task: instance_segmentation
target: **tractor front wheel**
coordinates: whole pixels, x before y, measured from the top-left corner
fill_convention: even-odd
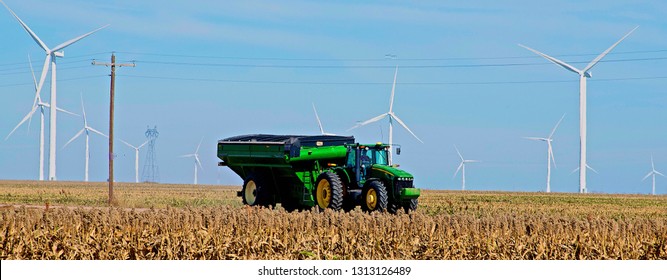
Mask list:
[[[341,210],[343,203],[343,185],[339,176],[332,172],[324,172],[319,175],[316,181],[316,187],[314,191],[314,195],[316,204],[322,210],[329,208],[333,210],[337,211]]]
[[[388,198],[386,189],[384,185],[381,181],[372,181],[366,185],[362,193],[363,201],[361,206],[363,211],[369,212],[378,211],[383,212],[387,210],[388,202]]]
[[[408,203],[404,205],[403,206],[405,213],[408,214],[411,212],[417,211],[416,210],[418,206],[418,200],[416,199],[410,199]]]

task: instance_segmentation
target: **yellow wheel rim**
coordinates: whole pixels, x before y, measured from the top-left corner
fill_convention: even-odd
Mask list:
[[[251,181],[248,181],[245,188],[245,192],[244,194],[246,202],[250,205],[254,205],[256,200],[256,189],[257,189],[256,185],[254,181],[250,180]]]
[[[377,194],[375,190],[375,189],[370,188],[368,191],[366,197],[366,205],[368,206],[369,210],[373,210],[376,208],[377,204]]]
[[[316,194],[317,200],[318,205],[323,209],[327,208],[330,204],[332,195],[331,187],[329,183],[325,178],[318,183],[317,188]]]

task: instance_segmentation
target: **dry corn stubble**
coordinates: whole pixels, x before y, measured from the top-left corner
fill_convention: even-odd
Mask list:
[[[207,189],[190,186],[124,186],[119,189],[119,197],[132,197],[130,201],[121,199],[121,204],[153,208],[140,211],[127,208],[65,208],[54,201],[48,210],[23,207],[6,207],[0,210],[0,259],[419,259],[667,259],[667,197],[557,194],[543,194],[425,191],[420,201],[420,209],[412,215],[366,214],[357,209],[349,213],[327,211],[323,213],[307,212],[288,213],[279,208],[273,210],[238,206],[232,189],[211,187]],[[6,202],[12,198],[34,200],[38,196],[70,196],[68,203],[78,200],[95,201],[94,197],[100,196],[98,187],[58,185],[57,190],[38,186],[13,187],[0,184],[0,196]]]

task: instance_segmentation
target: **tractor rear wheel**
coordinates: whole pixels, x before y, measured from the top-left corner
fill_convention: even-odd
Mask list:
[[[263,206],[267,207],[271,206],[275,206],[275,204],[272,200],[272,194],[269,188],[265,185],[264,185],[259,176],[251,173],[245,178],[242,190],[242,198],[243,204],[253,206]]]
[[[363,200],[361,205],[363,211],[368,212],[378,211],[383,212],[387,210],[388,202],[388,198],[386,189],[384,185],[381,181],[372,181],[366,185],[362,193]]]
[[[314,193],[314,196],[316,204],[322,210],[329,208],[333,210],[337,211],[341,210],[343,203],[343,185],[339,176],[332,172],[324,172],[317,177]]]

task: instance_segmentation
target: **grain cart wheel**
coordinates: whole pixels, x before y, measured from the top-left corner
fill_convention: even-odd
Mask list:
[[[319,208],[323,210],[329,208],[337,211],[341,210],[343,202],[343,186],[340,178],[337,174],[330,172],[324,172],[319,175],[316,181],[316,185],[314,193],[315,201]]]
[[[409,212],[415,212],[418,206],[418,200],[416,199],[410,199],[408,204],[403,205],[404,210],[406,214],[409,214]]]
[[[269,189],[265,186],[263,184],[259,177],[254,174],[249,174],[245,179],[242,191],[242,200],[245,205],[255,206],[258,205],[263,206],[267,206],[274,205],[271,201],[271,194]]]
[[[363,200],[361,205],[363,210],[367,212],[378,211],[383,212],[387,210],[388,202],[388,198],[387,194],[386,189],[383,183],[379,181],[372,181],[366,185],[362,193]]]

